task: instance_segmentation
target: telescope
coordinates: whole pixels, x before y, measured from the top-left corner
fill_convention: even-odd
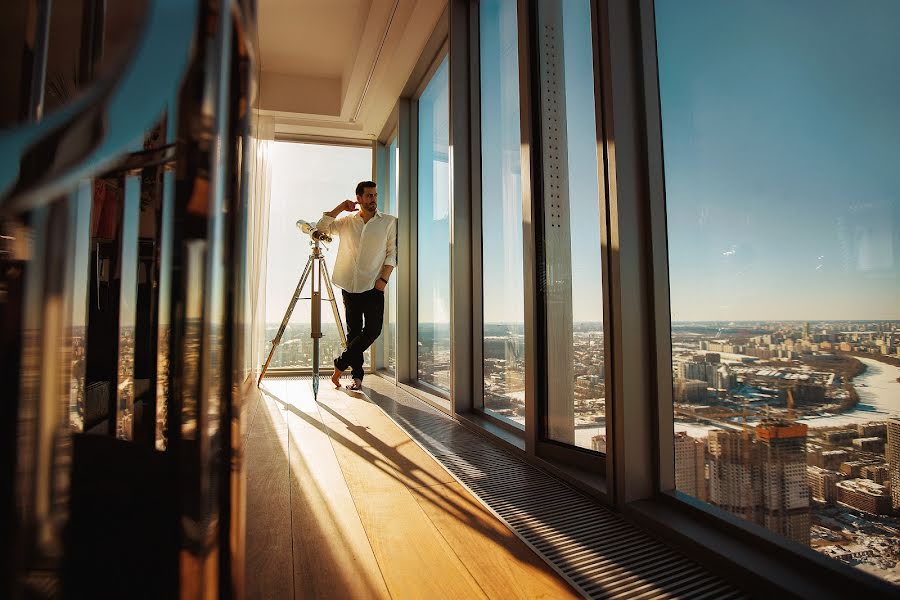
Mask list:
[[[313,248],[282,321],[259,377],[257,385],[260,385],[283,335],[306,281],[310,280],[310,288],[311,312],[312,364],[312,382],[313,392],[316,399],[319,386],[319,339],[323,336],[321,328],[321,317],[322,287],[323,281],[342,345],[346,349],[346,338],[338,310],[330,277],[320,243],[332,242],[332,237],[325,232],[317,229],[315,225],[301,219],[296,222],[298,229],[311,238]]]
[[[327,243],[332,241],[332,238],[327,234],[317,229],[315,225],[301,219],[296,222],[296,225],[301,232],[311,237],[315,241],[325,242]]]

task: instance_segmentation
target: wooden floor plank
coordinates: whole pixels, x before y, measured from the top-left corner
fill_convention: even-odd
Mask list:
[[[288,404],[287,416],[292,488],[291,502],[293,547],[293,562],[296,598],[369,598],[373,599],[390,597],[364,528],[334,452],[326,428],[322,424],[307,381],[291,381],[284,399]]]
[[[417,444],[379,408],[363,398],[354,398],[346,393],[332,391],[328,393],[320,393],[323,419],[325,423],[331,425],[342,423],[346,430],[347,441],[367,450],[383,459],[378,463],[399,479],[408,487],[413,488],[454,482],[455,480],[445,469]]]
[[[527,546],[470,495],[460,483],[411,490],[417,501],[490,598],[576,598],[580,597],[563,579],[548,569],[547,565]]]
[[[326,421],[332,434],[334,449],[353,497],[391,595],[396,598],[484,598],[481,589],[413,497],[405,481],[388,468],[387,462],[374,447],[359,444],[361,432],[355,430],[357,426],[333,415]],[[332,398],[322,398],[323,394],[320,390],[320,400],[333,407]]]
[[[288,460],[285,450],[287,446],[287,431],[283,410],[268,396],[262,395],[252,429],[248,433],[245,444],[245,456],[247,475],[246,520],[246,598],[293,598],[292,541],[290,531],[290,480]]]
[[[361,395],[321,386],[318,402],[313,398],[309,380],[267,380],[246,439],[248,479],[247,518],[247,598],[564,598],[577,597],[567,585],[379,408]]]

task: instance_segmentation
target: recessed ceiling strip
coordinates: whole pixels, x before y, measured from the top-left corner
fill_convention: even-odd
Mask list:
[[[363,102],[366,96],[372,80],[381,53],[383,49],[394,18],[397,8],[401,0],[395,0],[394,4],[373,62],[363,90],[358,102],[354,113],[350,122],[356,122]]]

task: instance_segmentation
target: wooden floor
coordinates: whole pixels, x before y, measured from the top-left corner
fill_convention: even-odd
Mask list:
[[[246,437],[247,491],[247,595],[248,599],[315,598],[577,598],[572,588],[494,517],[364,395],[335,390],[323,380],[318,402],[314,401],[309,380],[268,379],[261,394],[248,409]]]

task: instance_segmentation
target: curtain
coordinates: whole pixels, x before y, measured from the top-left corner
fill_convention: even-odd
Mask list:
[[[254,162],[251,177],[248,226],[247,260],[248,268],[248,300],[247,305],[249,313],[246,317],[249,328],[248,347],[245,352],[248,359],[248,371],[253,373],[255,378],[261,367],[261,363],[268,350],[265,337],[266,277],[266,268],[271,174],[270,153],[274,138],[271,120],[260,116],[256,131],[256,137],[252,139]]]

